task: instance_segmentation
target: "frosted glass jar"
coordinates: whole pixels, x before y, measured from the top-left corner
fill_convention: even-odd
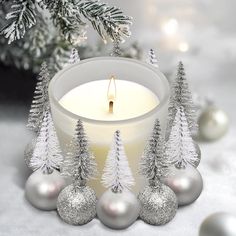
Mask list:
[[[165,77],[157,68],[142,62],[136,60],[123,58],[111,57],[98,57],[96,58],[88,59],[67,67],[55,75],[51,81],[49,87],[49,95],[54,124],[58,135],[62,150],[65,150],[65,146],[69,143],[74,133],[75,124],[78,119],[82,120],[98,165],[99,174],[96,180],[92,180],[89,184],[94,188],[99,197],[104,190],[100,182],[105,160],[115,131],[120,129],[126,152],[130,166],[136,181],[136,184],[133,189],[137,193],[143,182],[138,172],[139,161],[143,151],[145,143],[152,129],[155,119],[159,118],[163,130],[165,130],[167,116],[168,104],[170,93],[168,81]],[[115,75],[120,80],[127,80],[135,82],[144,86],[153,92],[158,98],[160,103],[155,108],[144,114],[137,117],[125,120],[109,121],[105,121],[93,119],[89,119],[78,115],[71,112],[60,104],[60,99],[67,93],[78,86],[91,81],[108,79],[111,75]],[[84,102],[82,101],[74,101],[77,102]]]

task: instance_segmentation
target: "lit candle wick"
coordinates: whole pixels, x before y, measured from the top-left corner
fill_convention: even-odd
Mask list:
[[[114,107],[114,102],[116,98],[116,88],[115,77],[113,76],[111,76],[109,83],[107,97],[109,104],[109,113],[113,113]]]
[[[109,104],[109,113],[113,113],[113,106],[114,102],[112,101],[110,101]]]

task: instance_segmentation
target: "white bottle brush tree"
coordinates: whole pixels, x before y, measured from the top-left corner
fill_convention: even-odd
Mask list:
[[[186,117],[184,108],[182,106],[177,108],[177,112],[175,116],[172,128],[169,137],[169,139],[166,144],[166,154],[171,162],[178,168],[184,168],[189,164],[193,166],[196,161],[198,161],[199,156],[198,155],[195,144],[191,136],[191,134]]]
[[[158,119],[156,119],[152,133],[145,147],[141,160],[140,166],[140,170],[141,174],[145,176],[148,180],[150,185],[153,186],[158,186],[160,183],[160,179],[165,176],[167,175],[168,171],[169,164],[170,164],[168,159],[166,155],[165,154],[165,145],[164,141],[162,137],[160,123]]]
[[[33,131],[38,132],[39,129],[43,118],[45,109],[49,106],[48,90],[48,86],[50,81],[50,75],[47,66],[48,65],[44,62],[41,67],[41,69],[38,77],[38,81],[35,88],[34,95],[31,106],[29,114],[27,128]]]
[[[153,49],[150,49],[148,54],[147,63],[151,65],[153,65],[153,66],[158,68],[159,67],[158,64],[157,58],[155,53]]]
[[[80,57],[77,49],[75,48],[73,48],[71,52],[70,59],[69,60],[69,64],[74,64],[80,61]]]
[[[172,92],[170,100],[170,102],[168,110],[168,121],[166,137],[168,139],[173,122],[175,116],[177,111],[178,107],[182,106],[184,108],[186,116],[187,121],[192,135],[195,135],[197,131],[196,110],[193,101],[192,95],[189,89],[188,83],[185,76],[185,72],[184,67],[182,62],[179,62],[177,74],[176,78],[172,86]]]
[[[110,189],[114,192],[116,193],[120,193],[124,190],[129,189],[134,185],[134,179],[131,172],[122,141],[120,135],[120,131],[116,131],[114,135],[114,139],[105,164],[104,172],[102,176],[102,182],[105,187]]]
[[[31,160],[30,161],[30,166],[34,171],[40,169],[44,173],[48,174],[52,173],[54,169],[60,169],[60,167],[63,161],[63,156],[62,156],[60,148],[59,143],[53,123],[50,111],[48,108],[45,112],[41,127],[39,131],[38,135],[36,139],[36,143]]]
[[[87,138],[85,132],[82,121],[78,120],[77,122],[74,136],[71,142],[68,146],[68,151],[65,159],[62,166],[62,174],[65,176],[71,177],[75,188],[83,186],[85,186],[87,181],[92,178],[97,174],[97,167],[95,159],[92,152],[90,150],[89,143]]]

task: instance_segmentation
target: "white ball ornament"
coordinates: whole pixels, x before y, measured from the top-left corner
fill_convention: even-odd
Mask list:
[[[28,201],[35,207],[42,210],[55,210],[56,208],[57,200],[58,196],[62,189],[66,186],[66,182],[64,178],[61,176],[59,172],[55,170],[50,174],[45,174],[40,170],[38,170],[31,174],[28,179],[25,186],[25,195]]]
[[[128,190],[126,190],[120,193],[116,193],[111,190],[107,190],[101,197],[98,202],[97,205],[97,215],[101,222],[105,225],[111,228],[116,229],[123,229],[128,227],[135,222],[139,215],[140,208],[140,204],[135,195]]]
[[[200,228],[199,232],[199,236],[236,236],[236,218],[235,216],[228,213],[219,212],[211,215],[204,220],[201,225]]]
[[[200,195],[203,189],[203,180],[201,175],[199,171],[190,165],[186,165],[188,166],[182,168],[172,167],[170,170],[169,175],[165,177],[162,179],[163,183],[170,187],[175,193],[177,197],[178,201],[178,205],[181,206],[188,205],[195,201]]]
[[[201,114],[198,121],[199,127],[199,133],[200,137],[204,139],[209,141],[213,141],[218,139],[222,137],[227,131],[229,126],[229,122],[228,117],[224,111],[220,109],[213,106],[210,106]]]

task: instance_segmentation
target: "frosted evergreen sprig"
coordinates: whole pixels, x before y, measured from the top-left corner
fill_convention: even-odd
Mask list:
[[[188,83],[186,78],[183,63],[180,61],[178,65],[178,69],[176,78],[173,84],[172,85],[172,92],[170,100],[170,102],[168,110],[168,122],[167,127],[166,138],[168,139],[170,132],[178,107],[182,106],[184,109],[187,121],[192,135],[195,135],[198,127],[196,119],[196,109],[194,104],[193,101],[192,95],[189,89]]]
[[[124,15],[122,11],[119,8],[115,7],[111,7],[106,4],[101,2],[97,0],[93,1],[89,0],[82,0],[78,3],[80,13],[88,20],[90,21],[93,27],[99,34],[104,41],[108,38],[112,39],[113,41],[122,42],[124,38],[124,37],[128,37],[130,36],[130,32],[129,27],[130,26],[132,22],[132,18]]]
[[[81,120],[78,120],[77,122],[74,136],[71,142],[68,146],[68,150],[62,166],[62,175],[72,177],[73,182],[75,187],[82,186],[84,186],[88,180],[95,177],[97,173],[97,167],[95,159],[93,154],[90,149],[89,143]]]
[[[145,176],[149,181],[149,183],[153,185],[157,185],[161,178],[161,177],[166,176],[168,172],[168,168],[170,164],[169,160],[165,154],[165,145],[164,141],[162,137],[160,123],[158,119],[156,119],[155,122],[152,133],[149,138],[146,145],[141,159],[140,166],[140,170],[141,174]]]
[[[194,166],[195,162],[199,159],[197,152],[196,147],[192,138],[191,135],[184,108],[182,106],[177,108],[177,111],[174,120],[172,128],[170,133],[169,138],[166,144],[166,154],[169,159],[176,167],[183,168],[187,165],[189,164]]]
[[[49,110],[49,109],[45,111],[43,121],[37,137],[36,140],[35,148],[29,165],[34,171],[40,169],[41,169],[43,173],[50,173],[55,169],[60,169],[60,167],[63,161],[63,156],[62,156],[60,148],[59,143],[53,123],[50,111]]]
[[[85,36],[85,32],[84,28],[86,25],[86,23],[82,21],[82,20],[79,14],[79,10],[77,6],[77,2],[72,0],[73,1],[67,0],[44,0],[43,2],[50,13],[54,24],[58,29],[60,34],[68,41],[72,43],[75,43],[78,39],[79,38],[83,40]]]
[[[116,131],[114,135],[114,137],[112,145],[107,157],[105,165],[104,172],[102,176],[102,181],[103,185],[107,188],[109,188],[114,192],[121,192],[126,189],[130,189],[134,184],[134,179],[131,172],[122,141],[120,135],[120,131]]]
[[[10,12],[6,15],[6,19],[10,22],[1,30],[1,34],[5,35],[6,38],[8,38],[8,42],[9,44],[16,40],[23,38],[27,30],[29,29],[36,24],[36,13],[37,15],[36,8],[33,0],[14,0],[11,6],[11,12]]]
[[[131,23],[131,18],[127,16],[117,7],[111,7],[97,0],[38,0],[14,0],[11,7],[11,11],[6,15],[6,19],[10,22],[0,32],[8,38],[10,43],[25,36],[26,31],[37,23],[36,16],[39,14],[38,7],[43,11],[48,10],[53,22],[61,36],[63,36],[65,40],[73,44],[77,44],[86,39],[85,35],[87,25],[86,21],[89,21],[105,42],[108,38],[113,41],[122,42],[124,38],[130,36],[130,32],[129,27]]]
[[[48,88],[48,87],[50,80],[50,75],[48,69],[47,64],[44,62],[41,67],[41,69],[38,77],[38,81],[35,88],[34,95],[31,106],[29,114],[27,128],[30,130],[37,132],[40,128],[41,122],[42,122],[45,110],[49,107]]]

